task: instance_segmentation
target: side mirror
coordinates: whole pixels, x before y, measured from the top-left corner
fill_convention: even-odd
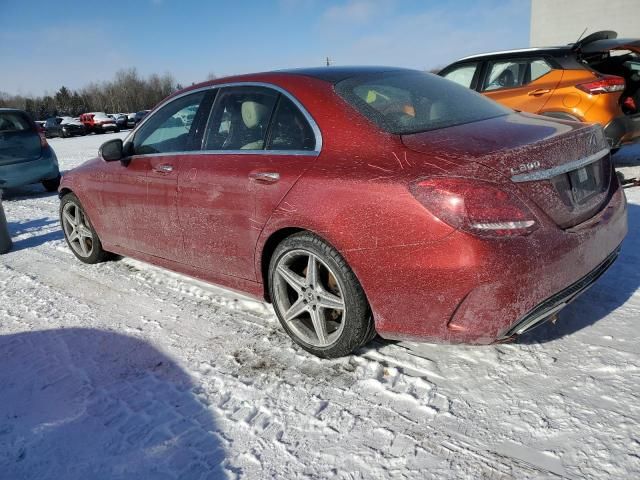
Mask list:
[[[102,144],[99,150],[99,156],[105,161],[109,162],[122,160],[123,156],[123,143],[121,139],[114,139],[106,142]]]

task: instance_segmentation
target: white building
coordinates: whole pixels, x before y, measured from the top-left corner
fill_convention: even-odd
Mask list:
[[[612,30],[618,32],[618,38],[640,38],[640,0],[531,0],[531,17],[530,46],[551,46],[562,45],[575,42],[583,31],[587,29],[585,35],[601,30]]]

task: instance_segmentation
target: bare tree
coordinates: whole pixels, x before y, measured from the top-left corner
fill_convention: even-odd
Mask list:
[[[0,91],[0,107],[9,107],[18,108],[26,111],[35,119],[45,119],[51,116],[62,115],[69,115],[76,116],[89,111],[103,111],[111,113],[126,112],[134,112],[151,108],[180,87],[170,73],[161,74],[152,74],[145,78],[141,77],[135,68],[117,71],[112,81],[99,83],[93,82],[78,90],[73,91],[63,86],[53,95],[35,96],[11,95]]]

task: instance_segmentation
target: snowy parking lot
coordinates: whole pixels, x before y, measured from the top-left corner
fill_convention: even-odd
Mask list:
[[[5,192],[4,205],[15,249],[0,258],[0,478],[76,479],[317,478],[355,479],[416,478],[640,478],[640,188],[628,189],[630,230],[618,261],[590,290],[561,313],[558,323],[538,328],[515,344],[476,347],[375,341],[353,356],[331,361],[316,359],[291,343],[267,305],[188,278],[129,259],[90,266],[78,262],[65,245],[58,221],[58,197],[37,186]],[[50,140],[65,171],[96,155],[100,143],[123,133]],[[636,147],[618,153],[626,160],[640,157]]]

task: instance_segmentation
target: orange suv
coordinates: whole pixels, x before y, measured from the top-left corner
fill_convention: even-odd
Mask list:
[[[439,75],[477,91],[498,102],[514,109],[567,120],[600,123],[604,128],[606,136],[613,149],[640,137],[640,39],[618,39],[615,31],[602,31],[590,35],[574,44],[566,46],[515,50],[476,55],[464,58],[444,68]]]

